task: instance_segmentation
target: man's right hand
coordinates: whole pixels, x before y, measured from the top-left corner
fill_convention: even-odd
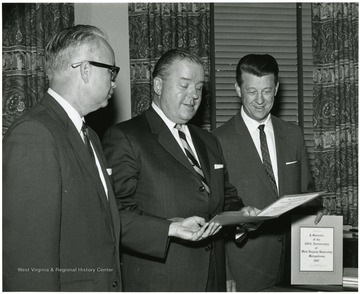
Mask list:
[[[168,236],[172,237],[176,237],[184,240],[193,241],[197,241],[202,240],[217,233],[221,228],[220,224],[214,223],[206,223],[205,219],[197,216],[193,216],[185,219],[181,219],[177,218],[170,224]]]

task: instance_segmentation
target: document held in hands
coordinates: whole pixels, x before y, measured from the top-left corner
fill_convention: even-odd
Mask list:
[[[246,223],[258,222],[267,220],[275,218],[281,215],[318,197],[325,192],[316,192],[314,193],[308,193],[300,194],[286,195],[280,198],[267,207],[262,210],[257,216],[245,216],[239,213],[239,211],[233,211],[223,212],[215,216],[210,222],[214,222],[218,223],[223,226],[226,225],[232,225]]]

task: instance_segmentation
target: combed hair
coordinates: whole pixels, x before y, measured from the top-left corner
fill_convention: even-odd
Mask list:
[[[261,55],[259,54],[250,54],[241,58],[239,62],[236,69],[236,80],[239,86],[243,83],[242,77],[242,73],[247,73],[255,75],[259,77],[266,76],[264,75],[274,74],[275,78],[275,84],[278,80],[279,69],[278,64],[274,57],[268,54]]]
[[[162,55],[156,63],[153,72],[152,76],[153,78],[158,77],[160,77],[164,79],[166,76],[166,72],[169,66],[170,66],[177,60],[186,60],[200,65],[203,66],[203,62],[201,60],[198,56],[183,49],[171,49]]]
[[[50,80],[54,72],[64,70],[68,66],[72,56],[76,55],[83,46],[85,46],[91,51],[95,53],[99,50],[100,40],[102,39],[106,39],[106,35],[97,27],[89,25],[78,25],[66,28],[53,36],[48,43],[45,49],[46,72]]]

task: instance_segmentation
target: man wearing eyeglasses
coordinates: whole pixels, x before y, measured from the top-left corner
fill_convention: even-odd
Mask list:
[[[192,217],[179,221],[173,221],[135,214],[125,211],[119,218],[119,208],[115,200],[100,142],[95,132],[86,126],[84,116],[106,105],[116,85],[115,80],[119,70],[115,65],[114,52],[101,31],[94,26],[78,25],[64,30],[54,36],[46,46],[46,63],[50,86],[43,99],[10,126],[3,140],[3,291],[122,291],[119,253],[120,233],[123,229],[122,244],[143,254],[161,258],[166,254],[166,248],[162,247],[171,236],[192,241],[202,240],[213,233],[216,228],[205,225],[204,218]]]

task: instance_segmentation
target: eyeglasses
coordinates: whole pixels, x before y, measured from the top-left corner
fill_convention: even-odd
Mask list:
[[[109,70],[111,74],[111,81],[114,82],[115,82],[117,76],[120,70],[120,67],[115,66],[106,64],[93,61],[89,61],[86,60],[72,64],[71,65],[72,68],[76,68],[80,66],[85,61],[92,65],[97,66],[95,67],[100,67],[109,69]]]

